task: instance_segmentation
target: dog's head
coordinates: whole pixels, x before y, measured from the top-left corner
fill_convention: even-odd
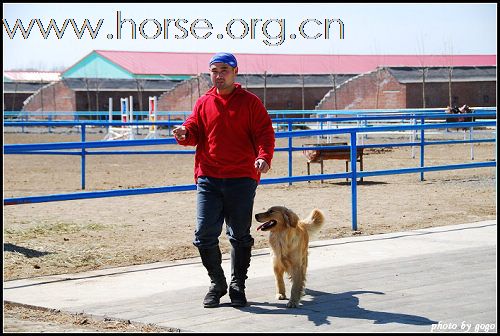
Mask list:
[[[268,231],[274,231],[285,230],[288,228],[292,228],[297,226],[299,218],[293,211],[285,207],[281,206],[273,206],[265,212],[256,214],[255,219],[259,222],[263,224],[258,227],[257,226],[257,230]]]

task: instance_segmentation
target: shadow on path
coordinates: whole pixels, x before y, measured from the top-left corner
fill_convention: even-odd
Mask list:
[[[25,257],[29,258],[33,258],[40,257],[46,255],[54,253],[52,252],[45,252],[23,247],[8,243],[4,243],[4,251],[9,252],[15,252],[23,254]]]

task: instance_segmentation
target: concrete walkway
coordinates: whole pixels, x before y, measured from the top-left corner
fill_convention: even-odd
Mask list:
[[[51,276],[4,282],[4,300],[76,313],[155,324],[188,332],[419,332],[442,331],[497,331],[496,278],[497,225],[494,220],[481,222],[424,229],[412,231],[311,242],[307,285],[307,289],[300,308],[286,309],[286,302],[274,299],[274,278],[268,249],[254,250],[246,290],[250,306],[242,308],[232,308],[227,295],[223,297],[219,308],[205,309],[201,304],[209,283],[206,272],[198,258],[173,262],[166,262],[73,274]],[[230,273],[229,255],[223,255],[223,266],[228,277]]]

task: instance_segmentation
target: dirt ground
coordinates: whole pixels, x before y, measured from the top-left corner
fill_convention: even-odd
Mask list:
[[[196,214],[195,191],[3,206],[4,281],[48,275],[70,273],[114,267],[188,258],[199,255],[192,243]],[[419,173],[365,177],[364,182],[358,182],[357,197],[357,232],[351,229],[351,186],[345,179],[266,185],[259,185],[255,200],[254,213],[275,205],[286,205],[303,218],[316,206],[324,211],[327,221],[316,239],[333,239],[357,234],[366,235],[496,219],[496,167],[426,172],[422,182]],[[193,183],[193,155],[88,155],[86,166],[86,191],[155,187]],[[44,155],[4,155],[3,198],[81,192],[80,156]],[[42,332],[51,330],[46,324],[56,324],[63,330],[162,332],[166,330],[114,321],[97,321],[85,316],[75,316],[4,303],[4,331],[23,331]],[[425,166],[496,160],[496,143],[482,143],[473,145],[467,144],[427,146],[425,152]],[[365,149],[364,170],[371,171],[419,166],[419,148],[393,147],[381,149]],[[50,134],[34,131],[27,133],[4,132],[4,143],[31,143],[81,141],[79,133],[56,130]],[[288,153],[276,152],[271,171],[262,178],[288,176]],[[409,141],[408,135],[370,135],[362,140],[365,144]],[[300,151],[293,154],[293,175],[307,175],[305,156]],[[325,160],[325,173],[345,172],[345,160]],[[257,224],[254,220],[252,228],[256,249],[267,247],[267,234],[256,230]],[[434,139],[463,139],[464,132],[449,132],[428,136]],[[136,150],[180,149],[175,144],[140,148],[119,148],[115,150]],[[95,130],[87,135],[87,141],[102,140],[105,134]],[[315,138],[293,139],[295,146],[325,140]],[[231,245],[223,234],[219,242],[224,253]],[[319,164],[311,164],[312,174],[319,174]],[[286,146],[287,139],[278,139],[277,147]],[[335,138],[328,141],[341,141],[346,139]]]

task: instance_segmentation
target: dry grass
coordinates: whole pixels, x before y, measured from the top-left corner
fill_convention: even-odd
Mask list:
[[[196,257],[198,252],[191,243],[196,219],[195,191],[17,205],[4,207],[3,218],[4,252],[3,281],[47,275],[60,274]],[[272,205],[286,205],[303,218],[314,206],[323,209],[327,222],[316,239],[332,239],[358,234],[365,235],[496,219],[496,168],[480,168],[426,173],[424,181],[420,181],[419,174],[412,174],[370,177],[358,185],[358,232],[353,232],[351,226],[351,186],[344,180],[258,186],[253,212],[260,212]],[[89,156],[87,162],[87,191],[186,184],[193,183],[193,157],[189,155],[135,155],[129,156],[116,155],[112,156]],[[80,191],[80,172],[79,159],[71,157],[32,155],[6,155],[4,159],[4,197],[11,197]],[[391,169],[417,166],[420,158],[412,158],[410,148],[368,150],[364,159],[365,170]],[[450,146],[431,146],[426,149],[426,166],[470,162],[470,145],[454,145]],[[51,134],[4,134],[6,143],[79,141],[77,135]],[[288,158],[286,153],[277,152],[270,172],[266,177],[287,176]],[[474,146],[475,161],[495,160],[495,144],[485,143]],[[305,158],[300,151],[293,155],[294,175],[306,174]],[[325,162],[325,173],[345,171],[345,162],[336,160]],[[266,234],[252,230],[256,248],[268,247]],[[41,321],[60,320],[52,314],[41,314],[24,307],[26,313]],[[109,331],[109,325],[100,325],[90,317],[82,318],[102,331]],[[219,243],[225,253],[230,249],[227,238],[223,235]],[[4,312],[20,317],[16,309],[4,304]],[[117,324],[116,330],[133,331],[131,326]],[[61,319],[65,323],[73,319],[80,322],[82,317],[67,316]],[[104,135],[90,133],[88,141],[97,140]],[[319,173],[319,165],[311,165],[312,174]],[[81,324],[71,322],[70,325],[81,327]],[[281,138],[279,146],[286,143]],[[301,143],[294,140],[296,147]]]

